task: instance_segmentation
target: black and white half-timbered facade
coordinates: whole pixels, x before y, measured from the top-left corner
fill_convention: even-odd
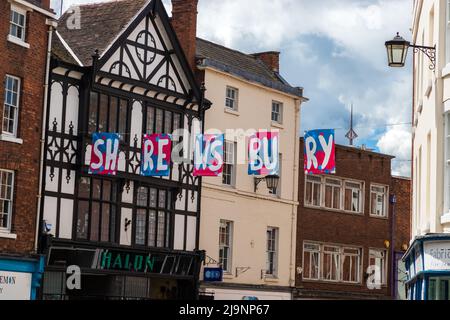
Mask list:
[[[69,9],[60,19],[58,29],[54,34],[47,118],[43,190],[45,195],[41,210],[42,233],[40,247],[47,259],[42,292],[42,299],[183,299],[196,297],[199,273],[204,254],[198,250],[199,234],[201,179],[193,176],[192,163],[172,164],[170,178],[144,177],[140,175],[142,134],[163,133],[171,134],[177,129],[191,130],[197,119],[200,124],[210,103],[203,99],[203,90],[199,88],[175,34],[161,0],[124,0],[87,5]],[[88,170],[92,146],[92,134],[100,132],[120,134],[120,149],[117,176],[91,175]],[[81,270],[81,289],[68,289],[66,281],[78,266]],[[174,142],[188,141],[188,133],[173,136]]]

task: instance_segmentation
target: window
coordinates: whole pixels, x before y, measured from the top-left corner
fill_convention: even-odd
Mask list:
[[[237,143],[225,141],[224,156],[224,164],[223,169],[222,182],[224,185],[233,186],[235,185],[235,164],[236,156],[235,158],[236,150],[236,144]]]
[[[314,206],[318,207],[321,206],[321,184],[322,180],[321,177],[313,176],[307,176],[306,179],[305,201],[306,206],[307,205]]]
[[[362,183],[352,182],[345,182],[345,191],[344,210],[346,211],[358,213],[362,213],[362,193],[363,195],[362,188]]]
[[[219,235],[219,263],[227,274],[232,272],[231,260],[232,258],[232,242],[233,222],[221,220],[220,222]]]
[[[239,93],[238,89],[230,87],[227,87],[226,90],[226,107],[233,110],[237,111],[238,109],[238,99]]]
[[[348,283],[360,283],[361,253],[361,249],[353,248],[344,248],[342,256],[342,281]]]
[[[14,172],[5,170],[0,170],[0,232],[10,232],[11,228],[11,224],[13,204],[14,180]]]
[[[446,63],[450,63],[450,0],[447,0],[446,13]]]
[[[102,132],[119,133],[121,141],[128,141],[125,139],[129,138],[128,122],[129,114],[129,108],[128,101],[123,99],[94,92],[90,92],[90,101],[88,125],[88,130],[89,134],[97,132]]]
[[[168,134],[172,134],[176,130],[181,128],[181,114],[153,107],[154,106],[147,106],[146,111],[146,134],[159,134],[163,133]]]
[[[134,243],[137,245],[160,248],[168,248],[170,245],[170,221],[171,217],[170,213],[171,193],[165,190],[159,190],[155,188],[151,188],[146,186],[140,186],[136,192],[136,205],[137,207],[135,211],[135,239]]]
[[[309,280],[319,280],[320,278],[319,270],[320,266],[320,245],[318,244],[304,243],[304,247],[303,270],[303,278]]]
[[[340,281],[340,248],[332,246],[324,246],[323,252],[323,256],[322,273],[323,280],[330,281]]]
[[[341,209],[341,196],[342,182],[339,180],[326,178],[325,181],[325,207],[331,209]]]
[[[273,101],[272,104],[272,114],[271,118],[273,122],[275,122],[279,124],[282,124],[283,120],[282,117],[283,105],[282,103]]]
[[[388,195],[388,188],[389,187],[372,185],[371,188],[371,214],[372,216],[381,217],[387,217],[388,213],[387,211],[388,207],[387,203]]]
[[[384,250],[370,250],[369,253],[369,266],[374,267],[375,267],[377,272],[380,272],[379,277],[380,278],[376,277],[382,282],[378,284],[385,285],[387,284],[387,264],[386,251]]]
[[[21,40],[21,41],[25,41],[26,16],[26,11],[21,10],[17,8],[12,7],[11,9],[10,18],[10,30],[9,34],[14,37]]]
[[[277,265],[278,253],[277,255],[278,247],[278,229],[276,228],[269,227],[267,230],[267,252],[266,271],[266,275],[272,276],[275,277],[277,276]]]
[[[5,79],[5,96],[4,101],[3,120],[2,129],[3,133],[16,137],[17,135],[19,108],[20,79],[9,75],[7,75]]]
[[[116,205],[117,201],[117,185],[110,180],[96,179],[88,177],[82,177],[79,182],[78,197],[77,232],[77,239],[98,242],[108,242],[112,243],[116,242],[116,217],[117,209]]]

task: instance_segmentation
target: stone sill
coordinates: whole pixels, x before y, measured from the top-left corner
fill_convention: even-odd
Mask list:
[[[14,143],[22,145],[23,144],[23,140],[19,138],[17,138],[13,136],[5,134],[0,134],[0,141],[2,141]]]
[[[9,35],[8,34],[7,40],[10,42],[23,47],[27,49],[31,48],[30,47],[30,45],[22,40],[13,36]]]
[[[225,107],[224,110],[224,112],[235,116],[240,116],[240,113],[238,111],[230,109],[230,108]]]
[[[0,238],[9,239],[16,240],[18,235],[14,234],[3,232],[0,231]]]

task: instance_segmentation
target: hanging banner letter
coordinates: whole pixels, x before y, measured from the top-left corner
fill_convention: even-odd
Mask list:
[[[154,134],[150,135],[144,135],[143,138],[142,152],[141,159],[142,159],[141,166],[141,175],[147,177],[166,177],[170,176],[170,169],[172,146],[172,140],[170,135],[166,134]]]
[[[260,131],[249,138],[249,161],[248,174],[251,175],[262,176],[275,175],[279,175],[279,133],[274,131]]]
[[[335,149],[335,130],[313,130],[305,133],[304,162],[304,166],[305,174],[336,174]]]
[[[92,148],[90,165],[89,170],[90,174],[115,176],[117,173],[118,164],[119,142],[119,135],[112,133],[94,133],[92,137]]]
[[[224,142],[224,135],[207,134],[203,135],[199,134],[201,135],[197,135],[195,144],[194,165],[194,176],[201,176],[216,177],[221,175],[223,171]]]

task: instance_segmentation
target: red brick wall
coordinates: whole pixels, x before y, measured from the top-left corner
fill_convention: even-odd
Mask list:
[[[23,145],[0,141],[0,168],[15,170],[15,185],[12,224],[12,233],[17,234],[17,240],[9,240],[0,238],[0,253],[28,253],[33,251],[35,235],[39,171],[40,143],[44,87],[48,29],[45,23],[46,17],[38,12],[28,12],[27,19],[26,41],[31,47],[27,49],[7,41],[9,29],[10,4],[6,1],[0,1],[0,55],[2,62],[0,66],[0,96],[2,100],[0,118],[0,122],[3,116],[4,84],[5,75],[9,74],[21,78],[20,107],[19,116],[18,137],[24,140]]]
[[[400,190],[401,194],[396,197],[400,200],[398,206],[403,206],[398,212],[402,212],[398,217],[401,233],[396,250],[400,250],[404,239],[408,238],[408,232],[405,226],[409,225],[409,208],[404,205],[407,191],[407,182],[401,182],[391,185],[391,162],[389,158],[384,157],[358,149],[336,146],[337,177],[365,181],[364,215],[359,215],[304,207],[305,176],[303,170],[300,170],[299,184],[299,203],[297,234],[297,266],[302,268],[303,250],[303,242],[307,240],[335,244],[363,247],[363,280],[361,285],[353,285],[303,281],[302,276],[297,274],[296,284],[299,292],[303,293],[304,298],[308,295],[319,297],[325,295],[335,298],[365,297],[370,298],[388,298],[390,294],[390,286],[374,291],[368,289],[364,275],[369,265],[368,256],[369,248],[386,249],[385,240],[391,241],[391,219],[377,219],[369,216],[370,204],[370,183],[376,183],[390,186],[390,193]],[[303,149],[304,144],[302,138],[300,153],[300,165],[303,169]],[[389,257],[389,266],[392,262],[391,256]],[[391,207],[388,216],[392,217]],[[388,285],[392,283],[389,278]]]
[[[174,29],[180,42],[181,46],[192,69],[195,70],[196,64],[195,58],[196,54],[196,43],[197,21],[197,10],[198,0],[172,0],[172,17],[171,22]]]
[[[265,63],[270,70],[273,71],[279,72],[280,66],[280,54],[281,53],[272,51],[270,52],[265,52],[253,54],[255,57]]]
[[[395,249],[402,252],[401,248],[405,245],[409,245],[412,236],[411,231],[411,217],[412,211],[411,204],[412,206],[411,191],[411,180],[403,178],[393,177],[391,185],[392,189],[391,193],[396,195],[397,201],[395,208],[396,231],[395,234]]]

